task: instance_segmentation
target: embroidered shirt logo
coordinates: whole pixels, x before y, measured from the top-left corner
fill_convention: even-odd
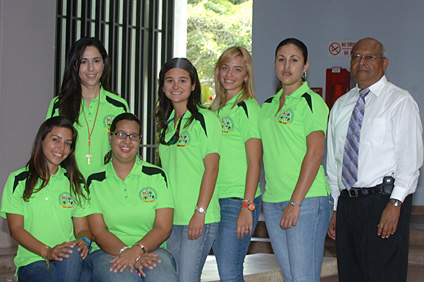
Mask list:
[[[62,208],[75,208],[75,204],[70,194],[65,192],[59,195],[59,206]]]
[[[231,117],[226,117],[221,120],[222,133],[232,133],[233,129],[233,121]]]
[[[110,130],[111,124],[113,120],[115,117],[115,115],[108,115],[106,116],[105,117],[103,122],[104,124],[104,129],[106,130]]]
[[[176,144],[177,147],[188,147],[190,143],[191,137],[190,139],[190,134],[186,131],[181,133],[180,134],[179,138]]]
[[[294,116],[293,111],[291,109],[287,109],[278,114],[278,122],[284,124],[289,125],[293,122]]]
[[[147,203],[156,202],[157,200],[157,194],[155,190],[151,187],[148,187],[141,189],[139,193],[139,197],[141,201],[142,202]]]

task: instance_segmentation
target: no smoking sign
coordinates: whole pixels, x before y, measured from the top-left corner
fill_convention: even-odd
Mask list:
[[[349,56],[352,48],[356,41],[330,41],[328,47],[328,56],[331,57],[345,57]]]

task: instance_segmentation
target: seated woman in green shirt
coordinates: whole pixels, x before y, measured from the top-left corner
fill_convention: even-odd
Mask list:
[[[87,184],[91,190],[91,214],[89,218],[90,227],[95,237],[93,251],[88,257],[85,263],[86,269],[91,270],[91,281],[178,281],[174,260],[170,252],[166,250],[165,240],[171,235],[173,214],[173,201],[166,175],[162,169],[141,160],[137,155],[141,137],[141,123],[135,115],[128,113],[119,114],[113,121],[109,138],[111,149],[111,159],[99,173],[92,174],[88,179]]]
[[[14,260],[17,270],[18,281],[44,282],[49,281],[75,282],[79,280],[83,261],[87,256],[91,238],[87,217],[88,212],[84,208],[87,198],[83,188],[84,180],[76,165],[74,152],[77,132],[70,122],[63,117],[54,117],[45,121],[40,127],[36,136],[30,158],[26,166],[10,174],[3,192],[0,215],[6,218],[12,238],[19,242],[17,254]]]

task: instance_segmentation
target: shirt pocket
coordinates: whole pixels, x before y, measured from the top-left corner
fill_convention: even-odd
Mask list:
[[[388,121],[386,119],[382,118],[370,118],[368,119],[364,119],[362,127],[361,132],[360,142],[365,145],[372,146],[378,146],[382,144],[385,138],[388,138],[385,135],[386,130],[388,125]]]

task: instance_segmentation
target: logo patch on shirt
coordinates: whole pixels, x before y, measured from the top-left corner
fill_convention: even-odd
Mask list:
[[[225,133],[232,133],[233,129],[233,121],[231,117],[224,117],[221,121],[222,132]]]
[[[280,123],[284,124],[289,125],[293,122],[294,116],[292,109],[287,109],[279,113],[277,117],[279,118],[276,120]]]
[[[106,130],[110,130],[111,124],[113,120],[115,117],[115,115],[108,115],[106,116],[105,117],[103,122],[104,124],[104,129]]]
[[[65,192],[59,195],[59,206],[62,208],[75,208],[75,204],[70,194]]]
[[[180,134],[179,138],[176,144],[177,147],[188,147],[190,143],[191,137],[190,139],[190,134],[186,131],[181,133]]]
[[[148,187],[141,189],[139,193],[139,197],[141,201],[142,202],[147,203],[156,202],[157,200],[157,194],[155,190],[151,187]]]

